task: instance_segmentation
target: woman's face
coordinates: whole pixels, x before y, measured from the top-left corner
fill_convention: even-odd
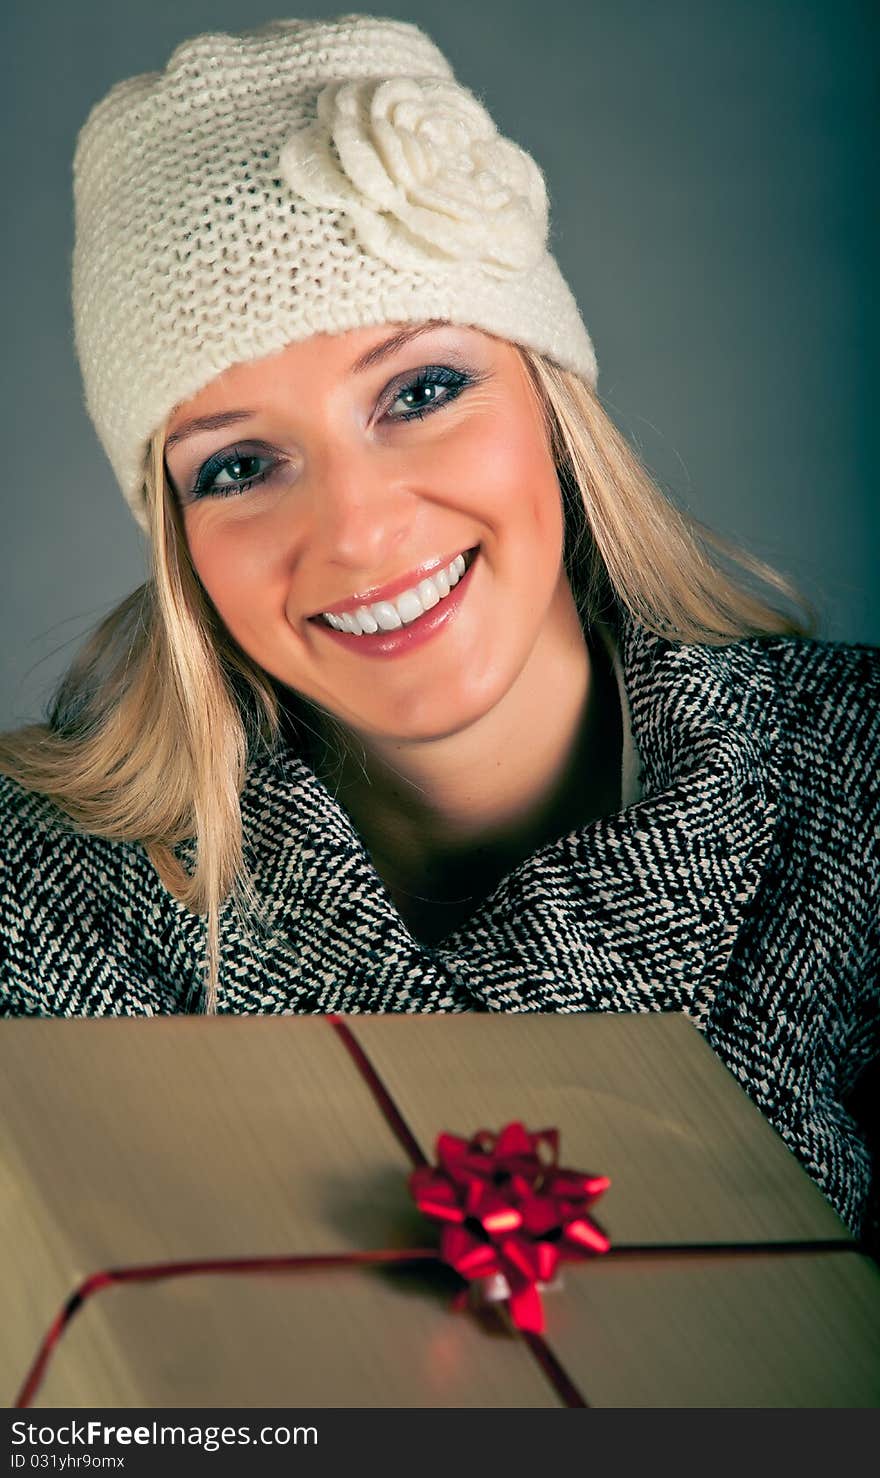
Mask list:
[[[425,324],[371,328],[308,338],[267,359],[234,366],[172,414],[168,429],[165,464],[180,505],[193,566],[230,634],[266,672],[331,713],[359,734],[404,740],[440,738],[473,723],[500,701],[534,658],[549,625],[570,620],[571,598],[562,560],[563,516],[560,491],[538,404],[517,350],[507,342],[468,328]]]

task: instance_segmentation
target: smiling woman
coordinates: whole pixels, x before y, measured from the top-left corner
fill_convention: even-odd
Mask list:
[[[540,401],[515,346],[467,327],[427,323],[389,335],[388,327],[314,336],[266,359],[233,367],[172,416],[165,444],[166,465],[193,566],[225,628],[264,672],[314,706],[313,740],[332,723],[334,784],[402,914],[423,939],[452,926],[457,899],[468,909],[476,895],[447,853],[477,849],[485,885],[559,829],[613,809],[620,796],[610,733],[617,709],[606,703],[600,721],[586,643],[563,559],[564,519],[559,484]],[[224,448],[218,418],[235,418],[241,441]],[[563,771],[580,734],[590,745],[564,780]],[[325,774],[328,755],[311,743],[312,767]]]
[[[406,24],[351,15],[331,22],[282,21],[245,34],[200,36],[178,47],[165,70],[119,84],[90,114],[76,147],[74,313],[89,409],[135,517],[150,539],[151,577],[96,630],[57,693],[45,723],[0,738],[3,865],[0,874],[3,1015],[150,1015],[164,1012],[685,1010],[853,1227],[868,1224],[870,1148],[857,1114],[859,1076],[877,1055],[880,652],[816,640],[790,611],[798,599],[782,577],[681,514],[663,497],[599,403],[594,347],[547,245],[548,201],[538,165],[497,129],[427,36]]]

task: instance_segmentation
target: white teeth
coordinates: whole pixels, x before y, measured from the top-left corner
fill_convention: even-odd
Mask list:
[[[380,629],[387,631],[399,628],[403,623],[396,607],[390,602],[379,602],[370,608],[377,622]]]
[[[445,568],[424,579],[415,587],[404,592],[393,601],[378,602],[370,606],[362,605],[354,610],[336,614],[323,613],[325,621],[334,629],[356,635],[373,634],[378,631],[391,631],[413,622],[449,595],[467,569],[467,560],[461,553]]]
[[[360,624],[362,631],[368,634],[373,634],[379,630],[378,623],[367,606],[362,606],[357,609],[355,614]]]
[[[421,581],[417,588],[418,595],[424,609],[428,610],[438,603],[441,597],[440,592],[434,579],[429,577]]]
[[[425,612],[418,594],[410,589],[397,598],[395,604],[403,624],[409,624]]]

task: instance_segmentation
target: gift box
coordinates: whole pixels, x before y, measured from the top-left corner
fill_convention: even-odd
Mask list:
[[[245,1407],[874,1406],[880,1397],[880,1269],[859,1250],[829,1204],[688,1020],[678,1015],[461,1015],[119,1020],[9,1021],[0,1029],[1,1400],[13,1405],[53,1322],[57,1337],[27,1398],[34,1407]],[[564,1262],[542,1294],[542,1333],[517,1330],[506,1303],[462,1302],[462,1275],[439,1260],[440,1228],[417,1208],[408,1184],[415,1163],[432,1159],[440,1132],[466,1137],[511,1123],[558,1130],[561,1164],[611,1179],[590,1213],[610,1239],[611,1251]]]

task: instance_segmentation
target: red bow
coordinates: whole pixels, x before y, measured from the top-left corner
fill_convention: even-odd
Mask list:
[[[607,1251],[611,1243],[586,1212],[611,1184],[608,1178],[558,1167],[558,1129],[549,1129],[530,1134],[520,1122],[509,1123],[497,1134],[481,1129],[468,1140],[443,1132],[436,1141],[437,1166],[422,1166],[410,1174],[409,1188],[421,1212],[443,1223],[440,1256],[469,1281],[501,1274],[510,1288],[510,1314],[517,1328],[542,1334],[544,1323],[539,1287],[552,1279],[560,1262]]]

